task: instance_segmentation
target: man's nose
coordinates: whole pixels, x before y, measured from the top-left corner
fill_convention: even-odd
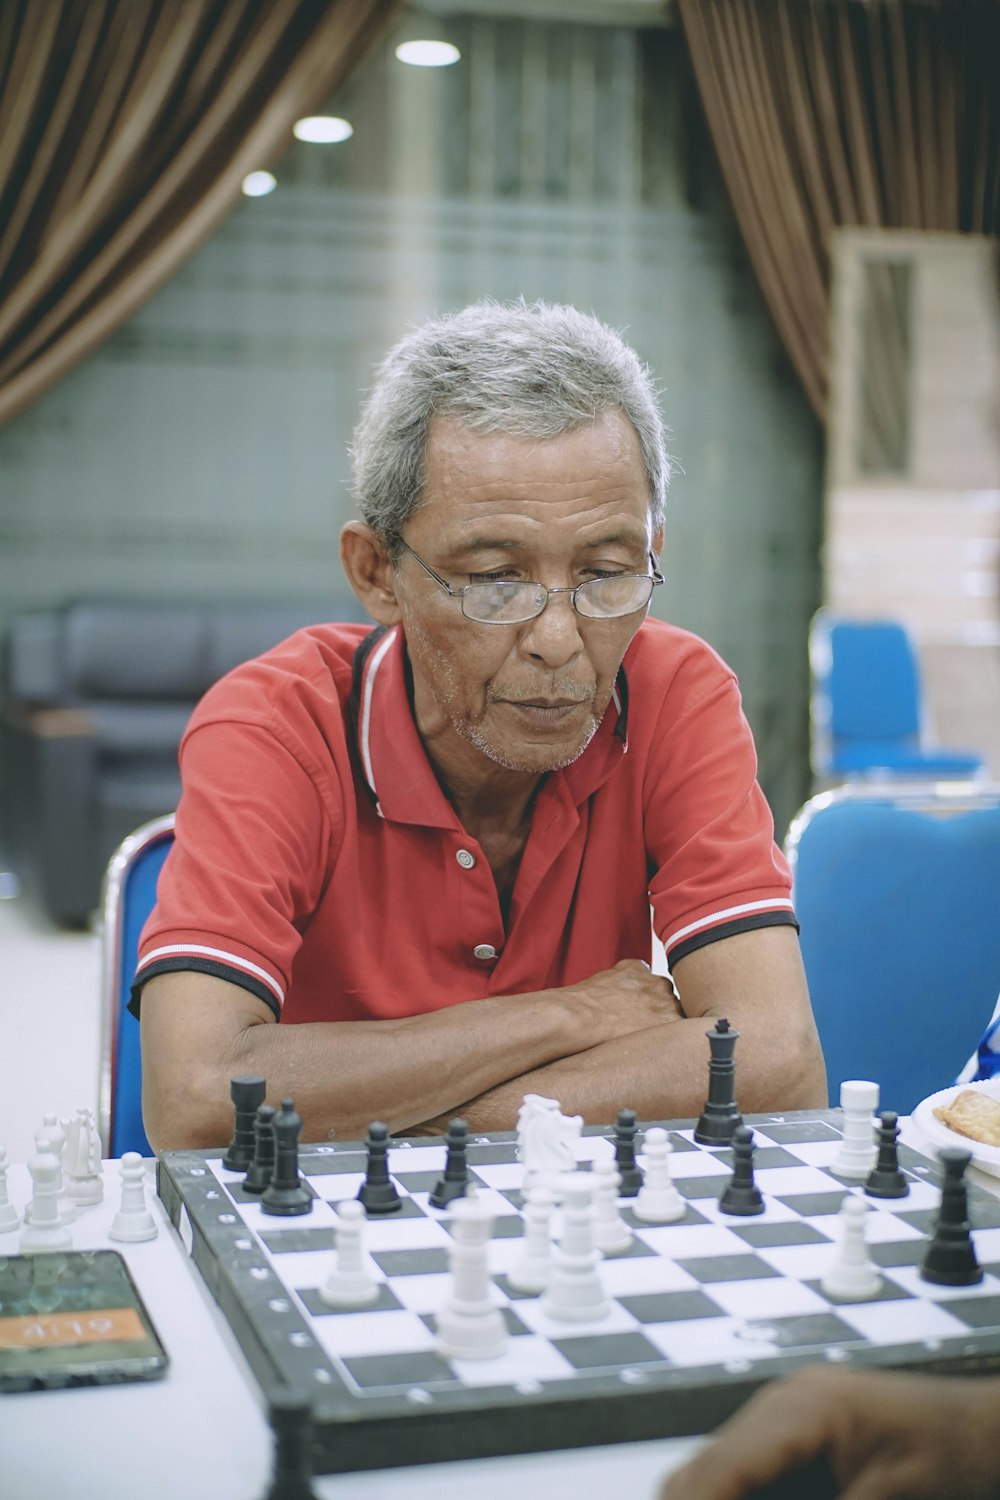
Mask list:
[[[571,601],[571,591],[551,591],[541,614],[524,624],[520,641],[521,649],[527,654],[551,667],[560,667],[576,657],[583,648],[579,617]]]

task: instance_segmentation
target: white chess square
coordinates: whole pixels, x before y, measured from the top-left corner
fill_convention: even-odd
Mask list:
[[[443,1223],[428,1217],[397,1219],[394,1214],[368,1218],[363,1227],[363,1244],[369,1252],[447,1247],[453,1242]]]
[[[755,1172],[755,1182],[763,1194],[785,1197],[799,1195],[829,1193],[837,1190],[838,1184],[826,1173],[813,1166],[763,1168]]]
[[[681,1322],[643,1325],[643,1335],[676,1365],[687,1367],[707,1366],[718,1364],[743,1368],[760,1358],[780,1353],[778,1344],[759,1337],[747,1339],[744,1319],[722,1316],[715,1318],[685,1320]]]
[[[934,1305],[910,1300],[895,1300],[861,1304],[836,1304],[837,1317],[875,1344],[912,1343],[916,1341],[967,1336],[969,1329],[944,1310]]]
[[[609,1312],[602,1318],[586,1321],[554,1319],[545,1312],[541,1298],[516,1300],[514,1304],[518,1317],[531,1331],[549,1339],[557,1339],[590,1334],[604,1334],[634,1331],[638,1325],[637,1320],[616,1302],[611,1302]]]
[[[699,1288],[700,1284],[695,1278],[669,1258],[658,1255],[646,1257],[607,1258],[601,1266],[601,1281],[611,1296],[625,1296],[643,1293],[685,1291]]]
[[[729,1314],[743,1318],[759,1320],[783,1316],[829,1312],[829,1303],[810,1288],[800,1283],[782,1279],[758,1278],[746,1281],[712,1283],[711,1298]]]
[[[755,1252],[758,1257],[784,1277],[806,1281],[818,1280],[824,1276],[836,1254],[836,1245],[831,1243],[760,1247]]]
[[[422,1351],[434,1348],[435,1338],[433,1333],[414,1311],[403,1309],[380,1312],[360,1312],[317,1317],[312,1320],[311,1327],[317,1339],[329,1356],[344,1358],[390,1353]]]
[[[443,1172],[446,1158],[446,1147],[443,1143],[424,1146],[391,1146],[388,1152],[388,1168],[391,1176],[397,1173],[434,1172]]]
[[[450,1290],[452,1278],[447,1272],[394,1277],[391,1282],[391,1289],[405,1308],[422,1315],[436,1313],[443,1304]],[[499,1289],[493,1288],[497,1297],[491,1297],[499,1306],[500,1298]]]
[[[924,1280],[920,1275],[919,1266],[892,1267],[889,1273],[892,1279],[913,1295],[935,1302],[969,1297],[1000,1296],[1000,1281],[990,1275],[984,1275],[982,1282],[966,1286],[946,1286]]]
[[[536,1334],[512,1336],[503,1355],[494,1360],[449,1360],[450,1365],[466,1386],[520,1385],[570,1378],[575,1374],[573,1366],[548,1340]]]
[[[710,1222],[705,1224],[685,1225],[643,1226],[636,1231],[639,1238],[659,1254],[677,1260],[711,1256],[742,1255],[749,1253],[747,1244],[722,1223]]]
[[[721,1178],[731,1175],[732,1168],[730,1163],[717,1156],[699,1150],[694,1152],[674,1151],[669,1154],[668,1159],[672,1179],[676,1181],[690,1177],[708,1177],[717,1176]],[[644,1159],[640,1154],[639,1160],[643,1163]]]
[[[744,1217],[734,1216],[723,1212],[717,1199],[698,1199],[694,1205],[699,1213],[713,1221],[732,1228],[740,1224],[751,1223],[755,1225],[780,1223],[801,1222],[802,1216],[789,1206],[781,1202],[775,1197],[765,1197],[764,1202],[764,1211],[758,1215]]]

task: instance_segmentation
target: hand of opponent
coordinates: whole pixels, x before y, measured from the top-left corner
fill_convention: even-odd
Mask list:
[[[662,1485],[659,1500],[833,1500],[995,1500],[1000,1496],[998,1437],[1000,1433],[1000,1380],[849,1371],[814,1366],[764,1388],[718,1431],[710,1444]]]

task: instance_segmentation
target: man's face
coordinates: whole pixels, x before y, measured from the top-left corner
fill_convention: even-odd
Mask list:
[[[608,412],[595,422],[551,440],[472,432],[450,417],[433,421],[427,447],[424,501],[403,529],[406,542],[454,588],[495,578],[532,580],[551,588],[572,586],[610,572],[649,572],[650,529],[648,484],[635,431],[620,413]],[[438,762],[473,779],[484,771],[482,758],[515,771],[540,774],[571,763],[586,748],[608,706],[620,662],[646,611],[611,620],[588,620],[575,612],[567,595],[556,595],[537,618],[517,625],[477,624],[405,552],[397,565],[399,599],[413,674],[416,720],[429,751]]]

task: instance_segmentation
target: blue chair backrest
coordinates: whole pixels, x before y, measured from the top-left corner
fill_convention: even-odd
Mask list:
[[[835,745],[840,740],[884,741],[901,740],[917,743],[921,725],[921,691],[916,657],[906,631],[900,624],[888,621],[838,621],[830,627],[830,728]]]
[[[106,944],[105,973],[106,1036],[111,1050],[104,1063],[102,1114],[107,1114],[108,1153],[115,1158],[132,1149],[147,1157],[154,1154],[145,1134],[142,1116],[142,1083],[139,1021],[126,1009],[137,963],[139,940],[143,926],[154,905],[159,875],[173,842],[173,817],[149,823],[128,838],[109,864],[105,902]]]
[[[917,792],[871,796],[847,787],[812,799],[792,825],[786,846],[792,865],[804,963],[827,1067],[831,1103],[838,1104],[840,1082],[853,1077],[879,1082],[883,1106],[906,1114],[922,1099],[952,1083],[979,1040],[1000,991],[1000,788],[992,787],[961,798]]]

